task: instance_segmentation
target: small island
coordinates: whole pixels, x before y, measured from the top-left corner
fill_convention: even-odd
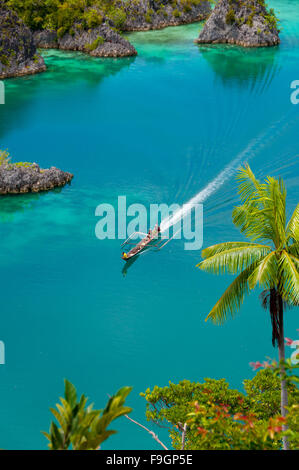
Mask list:
[[[12,163],[10,159],[9,154],[5,151],[0,151],[0,194],[19,194],[32,192],[35,193],[45,191],[64,186],[73,179],[73,174],[62,171],[56,167],[52,167],[48,169],[41,169],[38,164],[34,163],[22,162]]]
[[[64,50],[81,51],[95,57],[124,57],[137,55],[137,52],[133,45],[127,40],[105,23],[91,29],[87,30],[82,23],[77,23],[73,25],[72,31],[68,31],[61,37],[56,30],[41,30],[34,32],[35,43],[37,47],[46,49],[53,48]]]
[[[245,47],[258,47],[275,46],[280,43],[278,26],[276,17],[273,9],[268,9],[264,0],[219,0],[219,2],[206,22],[195,43],[202,44],[207,44],[226,43],[239,45]]]

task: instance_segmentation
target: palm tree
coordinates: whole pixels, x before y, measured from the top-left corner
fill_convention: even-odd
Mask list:
[[[203,270],[218,274],[228,273],[238,275],[211,310],[206,320],[210,319],[217,324],[222,324],[229,316],[233,316],[240,308],[246,295],[257,286],[263,288],[262,299],[263,306],[269,308],[272,326],[272,340],[273,346],[278,345],[279,359],[281,366],[281,413],[284,418],[287,412],[286,408],[288,404],[287,388],[283,366],[285,361],[284,338],[284,308],[286,304],[292,306],[299,304],[299,203],[287,225],[286,223],[286,191],[282,180],[268,177],[262,182],[256,179],[248,164],[238,172],[239,191],[241,205],[233,209],[233,222],[249,240],[244,242],[226,242],[206,248],[202,252],[203,261],[196,266]],[[288,442],[284,437],[283,448],[288,450]]]

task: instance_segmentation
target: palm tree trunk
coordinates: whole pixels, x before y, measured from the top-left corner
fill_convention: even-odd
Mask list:
[[[284,339],[283,304],[281,296],[277,293],[278,299],[278,310],[279,332],[278,343],[279,357],[279,361],[285,362],[285,346]],[[281,372],[281,413],[282,417],[286,417],[287,413],[288,399],[287,385],[286,381],[284,377],[285,371],[282,367]],[[283,438],[283,450],[289,450],[289,444],[288,440],[285,435]],[[283,431],[287,431],[287,427],[285,424],[283,427]]]

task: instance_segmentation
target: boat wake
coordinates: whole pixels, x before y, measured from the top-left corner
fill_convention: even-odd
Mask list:
[[[207,200],[210,196],[221,188],[227,180],[229,180],[233,174],[235,174],[237,170],[251,159],[281,133],[285,127],[283,124],[288,125],[289,121],[285,115],[284,117],[270,126],[267,130],[251,141],[245,149],[237,155],[238,156],[234,159],[203,189],[186,203],[185,203],[183,207],[170,216],[163,220],[160,225],[161,232],[165,232],[171,227],[177,224],[182,219],[187,216],[192,209],[198,204],[200,204]],[[276,132],[278,128],[280,132]]]

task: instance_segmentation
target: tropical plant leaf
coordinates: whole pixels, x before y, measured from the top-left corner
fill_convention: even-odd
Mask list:
[[[251,275],[249,279],[249,285],[250,289],[254,289],[258,283],[262,288],[269,289],[277,285],[278,265],[275,251],[272,251],[263,259],[259,262],[256,268]]]
[[[248,280],[251,274],[257,265],[254,263],[239,274],[236,278],[225,291],[221,297],[210,312],[206,319],[206,320],[211,319],[214,323],[218,324],[222,324],[226,321],[228,316],[234,317],[236,313],[240,308],[244,300],[245,296],[249,290]]]
[[[65,397],[66,401],[70,404],[71,408],[74,408],[75,405],[77,400],[77,394],[76,389],[71,382],[69,382],[66,378],[65,381]]]
[[[228,273],[233,274],[240,272],[245,269],[253,263],[259,261],[267,255],[271,250],[271,248],[265,245],[248,244],[237,248],[233,248],[226,251],[219,252],[203,261],[196,266],[205,271],[218,274]]]
[[[299,241],[299,203],[298,203],[287,226],[286,231],[287,239],[292,238],[298,245]]]
[[[258,247],[261,245],[247,242],[225,242],[215,245],[214,245],[204,249],[201,254],[203,259],[209,258],[219,253],[237,248]],[[199,265],[198,263],[197,268]]]
[[[103,411],[94,409],[92,404],[87,405],[87,399],[83,394],[78,402],[76,388],[69,381],[65,380],[65,398],[60,398],[61,404],[56,404],[58,411],[52,408],[51,411],[61,427],[59,429],[54,421],[51,424],[49,433],[43,432],[43,434],[50,442],[49,447],[54,450],[67,449],[70,447],[74,450],[91,450],[99,448],[99,445],[116,431],[107,429],[111,422],[118,418],[131,412],[131,408],[125,406],[125,401],[132,389],[131,387],[123,387],[113,396],[109,400],[107,405]]]
[[[299,277],[298,270],[296,266],[298,264],[298,260],[284,250],[281,255],[279,263],[281,284],[280,282],[279,290],[282,296],[285,301],[292,305],[299,305]]]

